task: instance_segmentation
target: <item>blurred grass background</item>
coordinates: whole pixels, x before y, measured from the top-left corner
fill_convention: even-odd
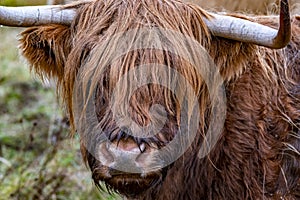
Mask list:
[[[47,0],[0,0],[0,5],[3,6],[19,6],[36,5],[42,5],[47,3]]]
[[[107,200],[120,199],[115,195],[111,195],[97,190],[92,182],[90,173],[83,163],[80,154],[78,137],[70,138],[68,134],[68,121],[64,116],[57,102],[54,86],[44,85],[30,73],[27,65],[18,52],[18,34],[23,30],[19,28],[0,27],[0,135],[0,200],[21,199],[36,199],[40,200],[53,199],[89,200],[96,199],[109,199]],[[46,1],[0,0],[0,5],[7,5],[11,6],[20,5],[30,5],[45,4]]]

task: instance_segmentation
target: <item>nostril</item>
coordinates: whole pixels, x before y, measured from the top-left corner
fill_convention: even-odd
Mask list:
[[[165,146],[174,138],[165,133],[160,132],[156,134],[152,137],[145,138],[143,137],[136,137],[132,134],[131,130],[125,127],[120,127],[118,128],[112,129],[112,132],[108,131],[106,132],[108,136],[109,141],[108,143],[109,145],[108,150],[111,151],[119,150],[124,151],[138,153],[143,153],[147,151],[151,151],[155,149],[159,149]],[[143,135],[142,133],[139,135]]]
[[[108,137],[108,139],[112,142],[116,141],[114,140],[120,141],[122,139],[127,139],[128,137],[132,137],[131,134],[127,128],[124,128],[118,129],[117,128],[111,131],[107,131],[109,132]]]
[[[123,127],[118,130],[115,130],[109,134],[109,138],[110,144],[109,150],[111,148],[119,149],[120,150],[133,152],[140,153],[144,152],[146,148],[146,146],[143,142],[141,138],[137,138],[133,137],[129,129],[125,127],[126,128]]]
[[[128,151],[138,153],[143,152],[144,149],[145,151],[145,145],[143,144],[138,144],[132,137],[128,137],[122,138],[121,136],[121,138],[117,140],[112,142],[112,145],[116,147],[116,148],[124,151]]]

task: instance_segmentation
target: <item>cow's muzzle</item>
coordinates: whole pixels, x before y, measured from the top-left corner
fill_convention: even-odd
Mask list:
[[[93,173],[93,178],[95,182],[104,181],[107,187],[129,197],[133,197],[139,195],[159,182],[163,179],[166,169],[164,166],[164,162],[159,156],[159,147],[152,144],[142,143],[138,144],[135,139],[128,137],[130,138],[112,141],[107,141],[100,143],[96,149],[96,152],[94,156],[97,161],[95,166],[90,166]]]
[[[128,139],[123,139],[118,141],[112,142],[107,141],[100,144],[98,148],[97,154],[96,156],[101,163],[103,165],[111,169],[111,175],[130,174],[139,174],[143,177],[152,172],[161,169],[164,165],[164,161],[159,159],[159,152],[158,146],[148,144],[144,143],[138,144],[131,138],[126,138]]]

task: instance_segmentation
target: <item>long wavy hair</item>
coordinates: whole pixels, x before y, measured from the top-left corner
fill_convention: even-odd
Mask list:
[[[197,6],[174,0],[156,1],[152,0],[100,0],[74,4],[78,14],[71,27],[59,25],[49,25],[29,28],[22,33],[21,46],[23,54],[29,61],[34,71],[42,77],[55,77],[58,82],[58,87],[69,114],[72,127],[76,129],[75,119],[90,120],[85,115],[89,100],[94,101],[96,117],[90,124],[100,124],[101,128],[109,127],[112,123],[111,119],[130,112],[133,121],[141,126],[147,126],[150,122],[159,123],[159,116],[151,115],[150,109],[153,104],[163,105],[171,125],[180,123],[180,110],[183,99],[188,99],[193,106],[196,101],[199,108],[199,131],[190,149],[177,161],[172,166],[163,182],[145,194],[144,199],[182,199],[187,198],[196,199],[200,196],[206,199],[249,199],[281,197],[299,197],[299,170],[300,82],[299,54],[300,38],[300,16],[293,17],[292,41],[284,50],[274,50],[212,36],[202,19],[210,15]],[[227,98],[227,113],[222,133],[215,148],[204,159],[197,159],[197,154],[202,142],[209,124],[209,119],[215,98],[209,94],[221,85],[224,85]],[[277,23],[274,18],[258,17],[248,19],[276,28]],[[76,111],[76,98],[82,99],[82,110]],[[180,76],[184,78],[191,90],[181,85]],[[135,87],[145,79],[152,84]],[[194,42],[201,48],[202,55],[196,54],[200,49],[195,49]],[[191,40],[175,40],[178,35]],[[218,73],[207,73],[215,66]],[[193,109],[188,110],[188,116],[191,120]],[[87,161],[87,152],[83,149],[83,157]],[[214,87],[210,88],[207,80],[213,82]],[[125,102],[129,102],[129,110],[125,109]],[[83,93],[79,93],[73,89],[78,87]],[[136,70],[141,66],[145,66],[142,71]],[[176,94],[169,88],[175,88]],[[123,125],[129,123],[122,120]],[[143,30],[148,30],[148,36]]]

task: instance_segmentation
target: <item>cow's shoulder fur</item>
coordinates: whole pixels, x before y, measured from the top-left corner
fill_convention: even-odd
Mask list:
[[[180,197],[179,199],[187,198],[191,199],[197,195],[202,199],[299,199],[300,193],[300,85],[300,16],[292,17],[292,40],[286,48],[279,50],[273,50],[262,47],[257,47],[250,52],[251,56],[246,59],[241,71],[237,76],[231,78],[226,84],[227,102],[228,102],[227,113],[223,134],[215,148],[208,157],[201,160],[188,158],[183,158],[181,162],[176,163],[161,190],[171,190],[173,191],[161,194],[160,199],[170,199]],[[216,54],[215,62],[226,63],[231,61],[219,61],[227,56],[221,54],[238,54],[230,51],[212,52]],[[256,21],[276,28],[278,24],[272,17],[268,19],[264,17]],[[217,42],[212,45],[229,46],[235,44],[217,37]],[[176,193],[178,187],[183,188],[180,194]],[[184,175],[179,175],[183,171],[189,171]],[[171,188],[167,184],[178,185]],[[198,155],[192,153],[191,157],[194,158]],[[248,47],[243,47],[249,51]]]

